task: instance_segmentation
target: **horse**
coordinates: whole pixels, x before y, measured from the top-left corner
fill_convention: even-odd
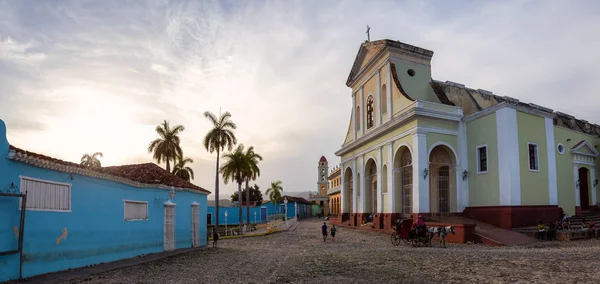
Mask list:
[[[429,234],[430,242],[434,235],[435,234],[437,234],[440,239],[440,244],[442,244],[443,248],[446,248],[445,243],[445,236],[449,234],[450,233],[455,234],[454,226],[452,224],[451,226],[447,226],[445,227],[441,226],[435,227],[435,226],[430,228],[429,230]]]

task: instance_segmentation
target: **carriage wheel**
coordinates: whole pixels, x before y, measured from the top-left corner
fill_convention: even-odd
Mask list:
[[[391,241],[394,246],[398,246],[400,243],[400,236],[395,232],[391,234]]]
[[[420,246],[420,241],[417,237],[417,239],[413,239],[412,241],[412,245],[413,247],[417,247]]]
[[[402,240],[406,245],[407,243],[407,245],[411,243],[410,239],[406,238],[402,238]]]

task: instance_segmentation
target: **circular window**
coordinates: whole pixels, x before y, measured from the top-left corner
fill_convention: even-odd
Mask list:
[[[562,144],[558,144],[557,147],[557,151],[561,154],[565,153],[564,152],[564,145]]]
[[[415,75],[415,71],[413,69],[409,69],[407,72],[409,76],[413,77]]]

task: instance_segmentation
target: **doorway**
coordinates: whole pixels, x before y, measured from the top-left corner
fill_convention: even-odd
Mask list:
[[[579,175],[579,180],[580,202],[580,206],[582,211],[586,211],[589,210],[589,192],[588,186],[589,188],[588,179],[589,181],[588,174],[588,169],[584,167],[582,167],[578,169]]]
[[[175,249],[175,205],[165,205],[164,208],[164,251],[170,251]]]
[[[449,174],[449,166],[441,166],[438,171],[438,185],[439,207],[439,213],[448,213],[450,210],[450,204],[449,183],[450,179]]]
[[[199,230],[199,205],[195,204],[193,204],[191,208],[192,210],[192,222],[191,226],[192,234],[192,247],[196,247],[199,246],[200,240],[199,235],[200,237]]]

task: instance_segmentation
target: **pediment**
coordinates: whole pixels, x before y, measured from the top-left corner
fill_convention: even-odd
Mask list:
[[[577,154],[587,156],[598,157],[599,153],[595,148],[594,146],[590,144],[587,140],[583,140],[581,141],[571,148],[570,152],[573,154]]]
[[[349,88],[352,82],[356,80],[359,74],[370,62],[375,56],[377,54],[385,47],[385,44],[369,42],[361,44],[359,50],[355,59],[350,73],[347,80],[346,84]]]

